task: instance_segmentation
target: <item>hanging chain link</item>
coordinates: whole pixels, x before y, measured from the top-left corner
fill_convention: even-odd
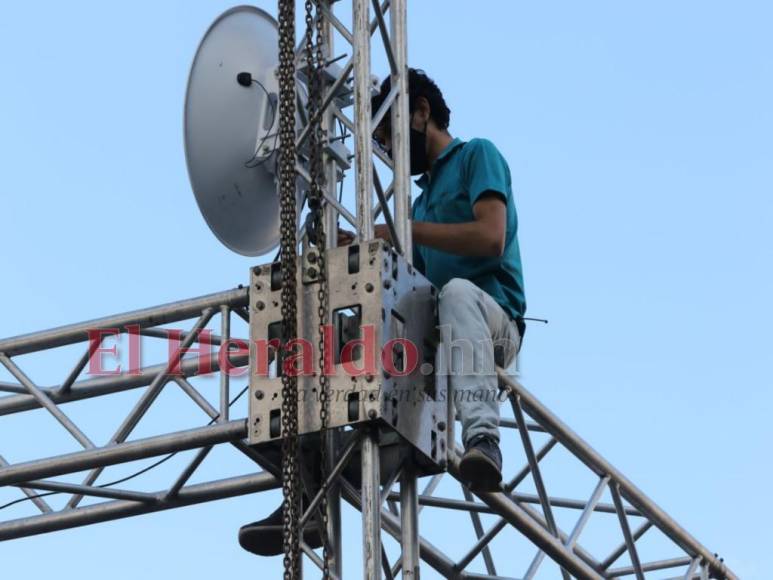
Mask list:
[[[306,66],[309,89],[307,105],[307,116],[309,124],[309,159],[310,187],[308,199],[312,220],[312,230],[315,235],[314,243],[317,249],[318,285],[317,291],[319,326],[318,352],[320,431],[320,476],[322,496],[319,508],[321,516],[321,533],[323,544],[323,579],[330,579],[330,563],[327,504],[328,488],[327,483],[328,465],[327,433],[329,418],[329,379],[326,374],[325,355],[325,329],[328,324],[329,296],[328,276],[326,258],[326,242],[324,226],[323,193],[325,182],[323,154],[322,113],[322,71],[325,65],[323,45],[322,15],[318,5],[319,0],[305,0],[306,18],[306,34],[305,38]]]
[[[278,0],[279,46],[278,80],[279,86],[279,172],[280,220],[282,343],[277,354],[277,362],[282,382],[282,410],[281,419],[282,441],[282,485],[284,501],[283,522],[284,580],[294,580],[300,579],[300,558],[299,554],[300,534],[299,525],[301,505],[298,459],[298,397],[296,373],[286,372],[283,355],[290,341],[297,337],[296,238],[296,215],[295,80],[295,0]]]

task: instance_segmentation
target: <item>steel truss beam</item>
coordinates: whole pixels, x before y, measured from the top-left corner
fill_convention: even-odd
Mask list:
[[[122,500],[99,503],[71,510],[59,511],[49,514],[7,521],[0,524],[0,541],[63,530],[103,522],[150,513],[274,489],[280,486],[275,476],[266,472],[252,474],[182,487],[173,497],[166,497],[166,489],[154,493],[155,500],[151,502],[130,500]]]
[[[246,419],[227,421],[222,411],[227,408],[228,382],[221,373],[221,409],[216,411],[187,379],[199,374],[199,362],[208,363],[214,372],[220,369],[217,355],[202,356],[202,361],[182,356],[179,375],[169,375],[170,363],[146,367],[136,374],[89,378],[77,382],[77,377],[89,362],[94,349],[88,348],[61,385],[41,388],[35,385],[12,358],[87,341],[91,329],[113,329],[125,333],[129,327],[151,336],[166,338],[167,334],[155,327],[198,317],[192,331],[181,334],[180,355],[195,341],[200,341],[198,333],[217,312],[221,317],[221,335],[205,341],[214,344],[221,344],[230,334],[230,311],[238,312],[248,303],[247,289],[239,289],[228,291],[66,326],[0,341],[0,361],[20,383],[12,389],[15,394],[0,398],[0,415],[13,414],[44,407],[86,448],[82,451],[12,465],[0,457],[0,486],[18,486],[40,509],[42,515],[0,524],[0,538],[7,539],[79,525],[180,506],[249,492],[256,486],[252,478],[228,480],[189,487],[184,486],[211,447],[226,441],[253,460],[258,460],[261,455],[245,445]],[[95,485],[96,476],[92,475],[81,485],[41,479],[91,469],[100,470],[107,466],[187,449],[200,449],[197,459],[184,470],[168,490],[162,492],[136,492]],[[140,387],[148,387],[140,401],[125,419],[115,436],[104,446],[96,447],[58,406],[64,403],[99,397]],[[211,419],[210,425],[126,442],[126,437],[150,407],[158,394],[169,381],[174,381]],[[74,494],[63,511],[55,511],[32,490],[46,490]],[[82,508],[76,505],[83,495],[121,500]],[[243,366],[248,362],[245,353],[229,353],[230,362],[234,367]],[[276,472],[270,462],[262,459],[262,464]]]
[[[639,560],[635,545],[637,534],[630,531],[627,519],[628,512],[622,500],[627,501],[646,521],[646,527],[642,526],[639,536],[651,527],[655,527],[674,543],[675,547],[682,550],[686,555],[665,561],[675,563],[671,567],[689,563],[694,558],[699,558],[715,577],[732,579],[736,577],[717,556],[706,548],[678,524],[631,482],[543,405],[517,381],[498,368],[499,378],[505,389],[507,389],[517,417],[519,407],[524,410],[574,456],[609,486],[625,540],[625,550],[617,550],[599,566],[599,571],[609,576],[609,566],[625,551],[629,552],[633,564],[632,568],[638,577],[643,577],[643,568],[649,569],[650,564],[642,564]],[[661,569],[666,566],[661,562],[653,569]],[[597,496],[595,491],[591,501]],[[575,536],[570,541],[577,541]]]
[[[126,442],[49,458],[11,465],[0,469],[0,485],[15,485],[42,478],[74,473],[88,469],[97,469],[117,464],[179,451],[189,450],[219,443],[242,440],[246,435],[246,423],[244,419],[199,428]]]
[[[718,578],[736,578],[718,559],[678,525],[535,399],[522,385],[500,373],[501,383],[509,390],[516,415],[509,423],[522,435],[541,432],[551,437],[541,447],[526,454],[528,462],[497,494],[480,494],[478,502],[465,489],[463,499],[437,497],[432,494],[440,478],[434,477],[423,493],[415,495],[416,515],[424,506],[501,515],[500,523],[487,530],[473,522],[478,542],[456,563],[412,526],[410,480],[402,469],[394,473],[380,494],[383,500],[401,501],[401,511],[384,510],[368,496],[372,514],[378,505],[380,526],[395,538],[417,537],[420,558],[448,578],[496,578],[495,554],[489,550],[489,542],[502,530],[511,526],[533,541],[538,548],[578,578],[593,578],[641,574],[684,566],[696,570],[704,568]],[[27,495],[34,495],[33,489],[46,489],[115,500],[54,512],[42,498],[35,499],[42,514],[0,523],[0,539],[10,539],[141,514],[273,488],[278,483],[269,472],[190,486],[186,482],[215,444],[229,443],[272,471],[276,468],[243,443],[246,430],[245,419],[231,419],[184,431],[86,449],[61,456],[10,465],[0,458],[0,484],[20,487]],[[45,479],[86,469],[93,469],[187,449],[199,449],[199,453],[165,491],[133,492],[84,484],[71,484]],[[600,478],[588,501],[549,496],[547,482],[543,481],[543,492],[535,495],[515,491],[557,445],[567,450]],[[136,377],[112,377],[75,381],[64,394],[57,386],[41,389],[56,406],[66,402],[108,395],[128,389],[151,385],[165,369],[164,364],[146,368]],[[603,559],[596,559],[579,545],[579,536],[594,513],[612,513],[645,520],[624,534],[624,542]],[[213,303],[211,296],[181,302],[179,311],[173,304],[94,321],[95,327],[121,320],[123,325],[156,323],[155,314],[164,312],[165,320],[177,320],[202,314],[189,305],[203,306],[206,311],[229,314],[217,301],[226,300],[229,307],[239,308],[244,295],[225,292]],[[613,563],[651,528],[657,528],[685,552],[680,556],[645,562],[633,559],[633,566],[612,568]],[[82,338],[85,323],[23,337],[28,352],[73,342],[75,327]],[[193,359],[182,359],[183,377],[172,377],[211,419],[217,419],[220,413],[186,379],[197,375],[198,367]],[[528,504],[582,511],[571,533],[550,527],[545,517]],[[0,398],[0,414],[15,413],[44,406],[40,399],[30,395],[13,394]],[[352,438],[331,473],[337,476],[359,441]],[[344,497],[359,510],[363,497],[343,480]],[[465,569],[482,552],[488,575],[469,572]],[[606,486],[613,490],[613,504],[601,502],[601,492]],[[391,490],[393,482],[402,481],[409,495],[401,495]],[[415,563],[416,555],[407,550],[398,564]],[[246,364],[246,356],[231,355],[234,364]],[[458,456],[454,455],[448,470],[455,476]],[[386,577],[397,574],[402,565],[390,567]],[[196,332],[185,335],[192,343]],[[380,565],[386,553],[374,559]],[[7,345],[18,339],[0,341]]]
[[[55,328],[45,331],[0,340],[0,352],[10,357],[87,341],[89,330],[116,328],[125,332],[127,325],[138,325],[142,328],[149,328],[178,322],[198,316],[206,309],[228,305],[232,307],[246,307],[248,303],[248,290],[242,287],[235,289],[153,307]]]

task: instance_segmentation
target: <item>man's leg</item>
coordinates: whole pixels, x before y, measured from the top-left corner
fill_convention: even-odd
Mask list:
[[[238,535],[239,544],[246,550],[259,556],[270,556],[283,554],[283,503],[269,515],[261,520],[241,526]],[[314,434],[300,437],[302,459],[299,465],[304,491],[301,504],[304,510],[321,486],[320,477],[321,458],[319,436]],[[308,520],[303,533],[304,541],[311,547],[316,549],[322,546],[322,537],[317,516]],[[344,469],[342,475],[350,484],[359,489],[361,481],[359,460],[355,456]],[[281,442],[276,442],[260,448],[263,455],[275,465],[282,466]]]
[[[283,522],[283,503],[264,519],[244,525],[239,529],[238,538],[240,545],[246,550],[254,554],[262,556],[272,556],[282,554],[284,533]],[[310,500],[309,496],[315,495],[319,487],[319,468],[320,464],[319,445],[319,438],[314,436],[301,436],[300,442],[303,459],[300,463],[302,486],[304,490],[300,507],[304,511]],[[317,518],[315,517],[309,520],[303,530],[303,540],[313,548],[322,547],[322,539]],[[265,446],[261,450],[268,460],[281,467],[282,461],[281,443],[277,442]]]
[[[468,280],[455,278],[444,285],[439,297],[439,314],[444,361],[441,371],[448,374],[452,397],[462,424],[462,439],[467,451],[462,463],[462,475],[469,479],[473,487],[494,489],[501,479],[501,457],[498,450],[499,432],[499,416],[498,383],[495,370],[496,364],[508,365],[514,357],[519,345],[519,337],[515,325],[499,305],[485,292]],[[495,344],[500,354],[495,356]]]

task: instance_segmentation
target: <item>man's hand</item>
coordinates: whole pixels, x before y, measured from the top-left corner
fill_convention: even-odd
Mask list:
[[[353,232],[340,228],[338,230],[338,236],[337,245],[340,246],[348,245],[354,242],[356,236]],[[374,229],[374,238],[381,239],[391,243],[391,238],[388,226],[384,224],[375,224]]]

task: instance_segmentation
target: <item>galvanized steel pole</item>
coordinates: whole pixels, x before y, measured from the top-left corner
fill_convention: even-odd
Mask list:
[[[369,15],[370,0],[353,0],[353,52],[354,74],[355,179],[357,206],[357,220],[359,239],[365,241],[373,239],[372,197],[373,193],[373,174],[371,116],[370,42],[371,38]]]
[[[391,138],[392,148],[394,201],[395,213],[394,219],[396,231],[404,256],[412,262],[411,197],[409,135],[408,68],[407,47],[407,0],[392,0],[390,10],[391,42],[397,73],[391,75],[391,86],[398,91],[391,109]]]
[[[379,449],[376,432],[369,427],[364,427],[367,431],[362,438],[361,449],[362,476],[361,481],[361,506],[363,526],[363,578],[367,580],[381,580],[381,548],[380,533],[381,525],[380,518],[381,514],[380,473]]]

